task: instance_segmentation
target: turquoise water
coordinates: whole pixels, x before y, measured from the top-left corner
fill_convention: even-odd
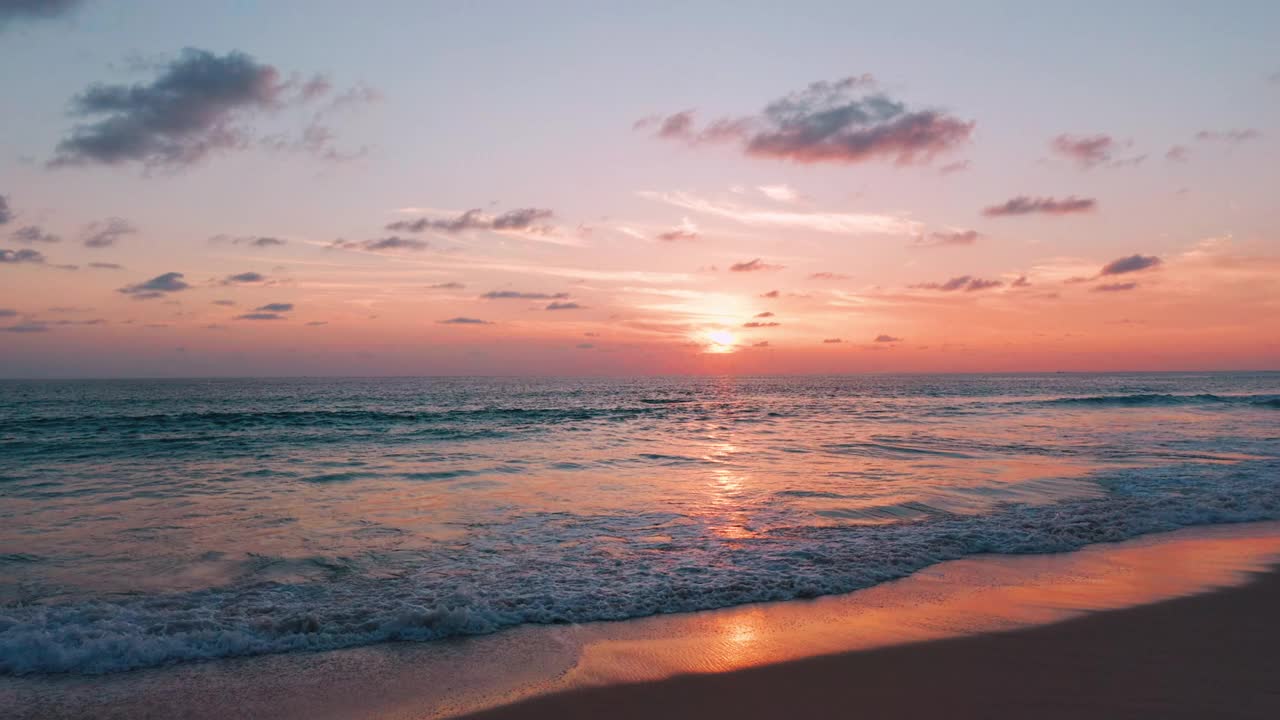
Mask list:
[[[516,625],[618,619],[851,591],[948,559],[986,552],[1052,552],[1190,525],[1280,518],[1280,374],[1182,374],[579,379],[314,379],[0,382],[0,674],[108,672],[201,659],[485,633]]]

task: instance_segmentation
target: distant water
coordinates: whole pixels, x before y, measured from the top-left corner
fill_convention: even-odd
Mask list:
[[[109,672],[200,659],[485,633],[520,624],[619,619],[852,591],[966,554],[1053,552],[1196,524],[1280,519],[1280,373],[620,379],[358,379],[0,382],[0,674]]]

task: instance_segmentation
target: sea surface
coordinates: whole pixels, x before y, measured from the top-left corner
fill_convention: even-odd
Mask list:
[[[519,625],[614,620],[847,592],[896,578],[941,561],[984,553],[1049,553],[1193,525],[1280,519],[1280,373],[575,379],[458,378],[55,381],[0,381],[0,674],[105,673],[207,659],[488,633]]]

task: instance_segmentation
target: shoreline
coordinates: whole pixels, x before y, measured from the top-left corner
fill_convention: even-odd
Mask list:
[[[841,701],[844,684],[817,684],[796,668],[818,663],[834,676],[845,663],[854,663],[851,678],[863,677],[864,658],[886,652],[925,655],[910,662],[928,666],[937,648],[956,642],[990,643],[992,638],[1014,636],[1127,612],[1146,612],[1176,598],[1213,598],[1258,593],[1258,582],[1232,591],[1266,571],[1261,587],[1277,586],[1269,601],[1280,603],[1280,522],[1197,527],[1052,555],[987,555],[940,563],[903,578],[849,594],[581,625],[525,626],[492,635],[426,643],[397,643],[323,652],[257,656],[97,676],[0,677],[0,702],[13,709],[14,718],[157,717],[439,718],[464,716],[514,718],[595,714],[599,704],[649,707],[649,714],[719,711],[721,693],[737,693],[734,683],[773,688],[785,698],[803,686],[810,703]],[[932,676],[909,672],[897,680],[872,673],[876,683],[908,697],[939,683]],[[1047,668],[1061,652],[1045,650],[1030,660]],[[1241,618],[1267,618],[1266,606],[1253,603]],[[1191,633],[1212,626],[1190,616],[1181,627]],[[704,703],[696,708],[644,705],[658,701]],[[834,704],[806,710],[821,715],[845,710]],[[1088,668],[1062,668],[1068,676],[1089,677]],[[952,702],[966,693],[963,686],[947,691]],[[1088,648],[1068,648],[1070,657],[1084,657]],[[961,655],[953,661],[968,666],[980,662]],[[751,707],[732,710],[750,716]]]
[[[669,718],[719,716],[740,718],[865,716],[879,718],[1069,718],[1092,717],[1157,718],[1272,718],[1280,716],[1280,690],[1274,682],[1280,670],[1280,629],[1273,617],[1280,604],[1280,563],[1238,587],[1080,616],[1045,625],[811,658],[723,673],[680,676],[651,682],[578,689],[529,699],[465,716],[470,720],[529,720],[566,717]]]

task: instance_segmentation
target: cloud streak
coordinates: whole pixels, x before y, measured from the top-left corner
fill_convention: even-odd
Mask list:
[[[472,209],[452,218],[441,219],[424,217],[411,220],[396,221],[386,225],[385,229],[396,232],[418,233],[432,231],[450,234],[456,234],[472,230],[547,232],[551,229],[541,222],[550,219],[554,216],[553,210],[529,207],[511,210],[495,216],[484,213],[480,208]]]
[[[783,269],[783,265],[765,263],[761,258],[757,258],[747,261],[734,263],[728,267],[731,272],[752,272],[778,270]]]
[[[1162,263],[1161,258],[1154,256],[1146,256],[1135,254],[1115,260],[1105,265],[1100,272],[1101,276],[1116,275],[1140,271],[1156,267]]]
[[[754,208],[733,203],[712,201],[683,192],[666,192],[642,191],[638,194],[644,198],[704,214],[727,219],[746,225],[755,226],[798,228],[837,234],[849,234],[858,233],[892,235],[918,235],[922,227],[917,222],[897,216],[877,214],[790,211]]]
[[[1017,196],[1001,204],[987,207],[981,213],[986,216],[995,217],[1016,216],[1034,214],[1061,215],[1092,212],[1097,206],[1096,199],[1071,196],[1065,198]]]
[[[1003,285],[1002,281],[984,279],[966,275],[953,277],[942,283],[923,283],[909,286],[914,289],[935,290],[945,292],[959,291],[972,292],[995,288]]]

